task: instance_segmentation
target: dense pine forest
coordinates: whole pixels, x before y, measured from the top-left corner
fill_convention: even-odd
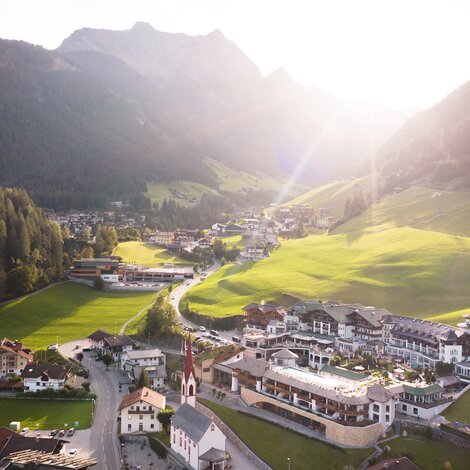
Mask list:
[[[41,210],[33,202],[25,190],[8,188],[4,189],[0,188],[0,298],[21,295],[45,286],[51,282],[58,280],[62,276],[64,260],[63,242],[59,226],[47,219]]]

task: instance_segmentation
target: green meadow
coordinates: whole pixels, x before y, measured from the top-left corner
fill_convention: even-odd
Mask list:
[[[144,265],[148,267],[159,267],[166,263],[190,265],[193,264],[184,260],[176,255],[169,254],[166,249],[146,242],[131,241],[119,243],[114,252],[114,255],[121,256],[125,262]]]
[[[77,429],[83,429],[87,428],[91,425],[92,411],[92,400],[60,400],[30,399],[8,399],[2,398],[0,401],[0,426],[8,427],[12,421],[21,421],[21,428],[28,427],[32,430],[49,430],[57,428],[64,428],[65,423],[70,427],[74,427],[75,420],[79,422]]]
[[[281,427],[215,403],[201,399],[202,403],[211,409],[238,435],[241,440],[274,469],[287,469],[287,458],[291,458],[291,469],[304,470],[315,468],[327,470],[340,470],[351,464],[355,469],[374,452],[372,448],[354,449],[342,449],[315,439],[308,438]]]
[[[189,291],[188,296],[192,310],[215,317],[240,314],[243,306],[251,302],[263,302],[278,301],[288,294],[295,297],[326,300],[333,299],[387,308],[392,312],[455,324],[462,321],[461,314],[468,312],[470,305],[470,238],[457,234],[466,233],[459,217],[445,207],[452,207],[466,218],[465,199],[470,200],[466,194],[451,195],[453,203],[442,196],[442,216],[437,214],[435,202],[429,190],[411,188],[410,192],[386,198],[360,216],[339,227],[333,234],[312,235],[305,238],[282,241],[280,247],[272,253],[271,257],[256,263],[228,264]],[[449,222],[443,225],[440,219],[448,211]],[[414,204],[404,205],[410,199],[414,200]],[[457,201],[462,201],[457,209]]]
[[[1,334],[12,339],[17,339],[22,341],[29,347],[35,350],[42,349],[57,341],[57,336],[60,343],[87,336],[98,328],[103,328],[112,333],[119,330],[122,324],[149,304],[155,299],[156,293],[118,293],[102,291],[72,282],[67,282],[52,287],[35,295],[14,301],[0,307],[0,314]]]

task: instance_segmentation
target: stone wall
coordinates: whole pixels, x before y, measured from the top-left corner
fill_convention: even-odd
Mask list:
[[[273,470],[270,466],[247,447],[234,431],[228,426],[210,409],[198,402],[196,402],[196,409],[213,420],[226,436],[248,459],[255,465],[262,470]]]
[[[334,421],[311,413],[269,397],[249,389],[241,387],[241,396],[245,403],[249,406],[259,403],[269,403],[325,425],[326,430],[325,437],[333,443],[343,446],[354,447],[366,447],[377,440],[383,434],[384,430],[382,424],[376,423],[363,427],[345,426]]]

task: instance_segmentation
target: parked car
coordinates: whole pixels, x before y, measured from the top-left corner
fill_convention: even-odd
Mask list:
[[[20,434],[24,435],[29,432],[30,429],[27,427],[26,427],[22,429]]]
[[[75,431],[74,428],[70,428],[67,432],[68,433],[66,433],[68,437],[69,435],[69,437],[74,435]]]
[[[50,351],[57,351],[58,349],[58,344],[53,344],[49,346],[48,349]]]
[[[233,336],[232,339],[233,342],[237,343],[241,343],[241,338],[237,337],[238,336]]]
[[[71,449],[68,453],[69,456],[75,456],[77,454],[77,450],[75,449]]]
[[[54,429],[48,434],[52,437],[56,436],[58,434],[59,430],[60,429]]]
[[[205,327],[201,325],[201,326],[198,327],[199,331],[204,332],[206,331],[206,328]]]
[[[216,330],[210,330],[211,335],[215,336],[219,336],[219,332]]]
[[[61,429],[58,434],[59,437],[63,437],[65,435],[66,431],[62,429]]]

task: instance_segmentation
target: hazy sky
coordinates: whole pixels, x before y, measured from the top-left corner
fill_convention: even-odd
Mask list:
[[[458,86],[470,79],[470,63],[468,49],[470,42],[470,1],[444,0],[440,1],[426,0],[282,0],[4,0],[0,0],[0,38],[23,40],[53,49],[75,30],[85,27],[116,29],[128,29],[137,21],[149,22],[157,29],[170,32],[183,32],[189,34],[205,34],[216,28],[220,28],[228,38],[234,40],[259,67],[265,75],[282,65],[300,84],[313,84],[345,97],[375,100],[396,108],[416,105],[426,107],[438,101]]]

